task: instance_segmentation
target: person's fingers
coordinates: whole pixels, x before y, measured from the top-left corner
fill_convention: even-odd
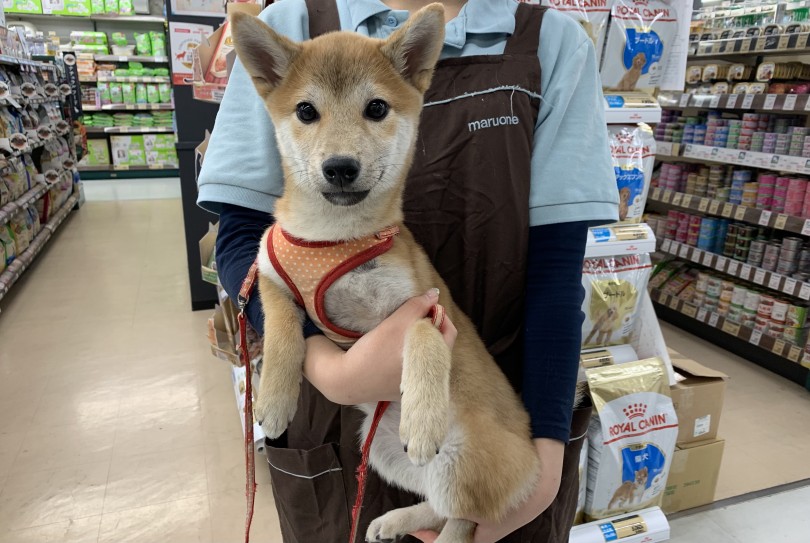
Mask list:
[[[429,290],[423,295],[413,297],[409,299],[392,314],[392,317],[395,317],[410,320],[415,320],[426,317],[433,306],[437,303],[439,296],[439,290],[435,288]]]
[[[455,326],[452,322],[446,315],[440,331],[446,344],[452,348],[456,339],[458,332]]]
[[[437,532],[429,530],[421,530],[409,534],[425,543],[431,543],[435,542],[439,535]]]

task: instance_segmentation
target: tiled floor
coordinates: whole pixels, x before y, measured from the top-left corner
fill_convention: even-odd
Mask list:
[[[209,354],[204,334],[208,312],[189,312],[181,207],[178,200],[89,202],[65,223],[35,265],[0,305],[0,543],[239,542],[243,524],[243,464],[241,432],[226,365]],[[810,476],[810,393],[680,332],[666,327],[668,343],[686,355],[731,374],[721,432],[728,442],[719,491],[721,497]],[[252,539],[265,543],[280,543],[267,470],[258,468],[259,488]],[[735,523],[716,512],[708,514],[709,532],[697,531],[702,518],[676,520],[673,533],[679,543],[704,541],[718,530],[731,534]],[[764,510],[753,502],[747,526],[769,517],[767,511],[782,511],[782,501],[762,501],[780,508]],[[729,534],[729,543],[776,541]],[[778,541],[801,541],[787,536]]]

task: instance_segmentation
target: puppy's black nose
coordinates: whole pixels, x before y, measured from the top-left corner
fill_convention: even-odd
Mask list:
[[[339,186],[345,186],[351,184],[358,178],[360,170],[360,166],[359,162],[352,158],[343,156],[339,156],[330,158],[323,162],[322,167],[324,178],[330,183]]]

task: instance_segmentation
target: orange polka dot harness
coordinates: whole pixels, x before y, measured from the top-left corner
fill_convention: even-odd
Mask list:
[[[296,238],[275,223],[267,237],[267,249],[269,258],[275,270],[291,290],[300,306],[304,307],[312,320],[331,340],[344,345],[353,343],[363,334],[342,328],[329,320],[325,310],[325,295],[330,286],[348,272],[385,253],[393,246],[394,238],[399,232],[398,226],[391,226],[373,235],[356,240],[338,241],[308,241]]]

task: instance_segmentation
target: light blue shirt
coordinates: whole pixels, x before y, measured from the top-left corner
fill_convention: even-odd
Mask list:
[[[538,54],[542,72],[541,83],[542,99],[534,134],[530,199],[530,222],[532,226],[585,220],[608,222],[618,220],[618,193],[609,151],[598,65],[592,42],[577,22],[558,12],[550,10],[543,17]],[[283,193],[282,172],[272,123],[245,70],[237,59],[220,108],[199,178],[198,205],[217,213],[221,202],[272,213],[276,199]],[[513,0],[468,0],[457,17],[447,24],[442,58],[503,53],[507,37],[514,31],[517,2]],[[377,38],[385,38],[407,19],[409,12],[392,10],[378,0],[336,0],[342,29]],[[298,41],[309,38],[308,17],[305,0],[282,0],[266,8],[259,17],[278,32]]]

